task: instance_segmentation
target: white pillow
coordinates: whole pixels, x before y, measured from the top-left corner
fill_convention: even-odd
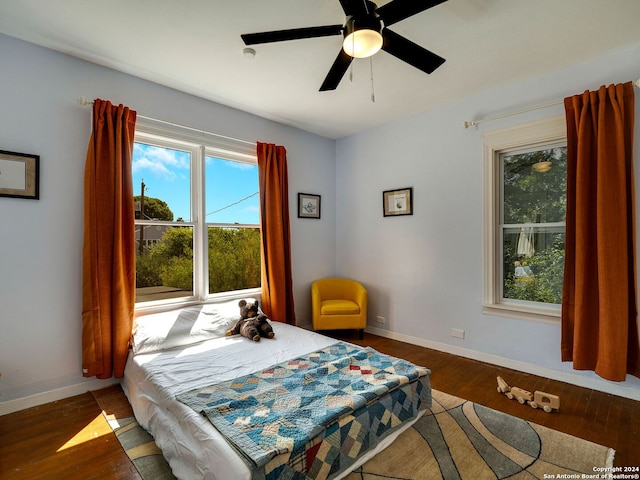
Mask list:
[[[140,316],[135,319],[132,338],[133,342],[133,354],[155,352],[193,344],[209,339],[225,336],[227,330],[231,328],[240,317],[239,299],[221,303],[196,305],[168,311]]]

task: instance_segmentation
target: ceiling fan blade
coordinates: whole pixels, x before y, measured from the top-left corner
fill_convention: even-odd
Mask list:
[[[445,2],[447,0],[393,0],[393,1],[376,9],[376,13],[383,19],[385,26],[389,26],[423,11]]]
[[[363,15],[367,14],[367,6],[364,0],[339,0],[344,12],[347,17],[355,15]]]
[[[246,45],[250,45],[268,43],[292,40],[329,36],[336,35],[341,35],[343,31],[343,25],[329,25],[325,26],[310,27],[284,30],[246,34],[242,34],[241,37]]]
[[[341,49],[329,72],[321,86],[319,91],[335,90],[349,67],[353,58],[345,53],[343,49]]]
[[[388,29],[384,28],[382,32],[383,40],[383,44],[382,49],[390,54],[424,72],[430,74],[441,65],[445,62],[445,59],[405,38]]]

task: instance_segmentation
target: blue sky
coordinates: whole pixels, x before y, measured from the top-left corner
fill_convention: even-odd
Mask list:
[[[218,223],[242,223],[259,224],[258,170],[257,166],[217,158],[207,157],[205,168],[206,185],[205,200],[206,221]],[[182,151],[135,143],[133,157],[133,195],[141,195],[141,180],[145,182],[145,196],[158,198],[166,202],[174,215],[174,220],[181,217],[186,221],[191,221],[190,204],[190,153]]]

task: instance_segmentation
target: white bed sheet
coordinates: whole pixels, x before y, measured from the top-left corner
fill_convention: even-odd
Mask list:
[[[251,480],[251,473],[246,464],[209,421],[175,398],[177,394],[218,382],[246,375],[270,366],[317,350],[332,344],[337,340],[310,331],[273,321],[272,325],[276,335],[274,339],[263,339],[258,343],[239,336],[217,338],[186,347],[154,353],[130,354],[125,370],[123,388],[132,406],[138,422],[152,434],[177,478],[181,480]],[[349,470],[354,469],[390,444],[409,424],[405,428],[388,437]]]

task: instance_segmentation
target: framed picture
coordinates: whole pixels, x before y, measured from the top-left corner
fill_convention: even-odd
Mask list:
[[[0,150],[0,196],[33,199],[39,199],[39,156]]]
[[[320,219],[321,211],[321,196],[319,195],[303,193],[298,193],[298,218],[309,218]]]
[[[412,187],[385,191],[383,193],[383,214],[386,218],[388,216],[413,215],[413,200]]]

